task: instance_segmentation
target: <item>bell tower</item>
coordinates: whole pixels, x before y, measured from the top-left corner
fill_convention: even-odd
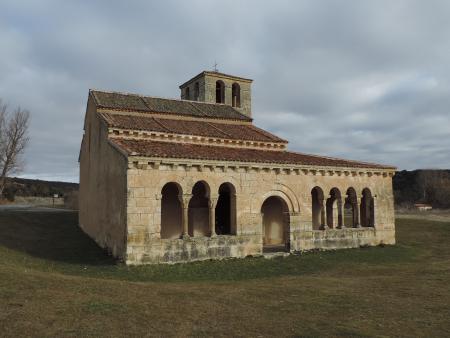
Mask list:
[[[229,105],[249,117],[251,117],[251,85],[253,80],[221,73],[217,71],[204,71],[196,76],[179,86],[181,93],[181,99],[187,100]]]

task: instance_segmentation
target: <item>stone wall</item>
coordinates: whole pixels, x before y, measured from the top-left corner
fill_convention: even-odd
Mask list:
[[[115,257],[124,258],[126,245],[126,230],[127,162],[127,158],[111,145],[108,141],[106,126],[102,125],[95,113],[95,109],[89,100],[86,116],[85,128],[80,155],[80,177],[79,200],[79,226],[103,248],[107,248]]]
[[[209,102],[216,103],[216,81],[220,80],[224,82],[225,86],[225,104],[232,106],[232,87],[233,83],[238,83],[240,87],[240,107],[234,107],[247,116],[251,117],[251,83],[242,81],[236,80],[232,78],[223,77],[207,76],[205,79],[204,89],[205,91],[205,102]]]
[[[264,201],[271,196],[277,196],[285,201],[289,209],[290,252],[317,249],[333,249],[395,243],[395,229],[391,173],[339,168],[316,169],[260,168],[229,163],[216,163],[209,165],[205,163],[181,163],[167,161],[148,163],[146,159],[136,158],[129,158],[127,187],[128,195],[127,218],[127,239],[126,262],[130,264],[153,263],[169,263],[230,257],[244,257],[248,255],[260,255],[262,251],[262,237],[263,233],[261,207]],[[175,182],[181,187],[181,198],[185,206],[189,203],[193,186],[197,181],[204,181],[209,188],[211,201],[216,201],[219,188],[222,183],[231,183],[236,191],[236,216],[237,224],[236,235],[231,235],[212,237],[195,237],[183,239],[161,239],[161,191],[166,183]],[[347,189],[352,187],[356,190],[359,204],[364,188],[369,188],[375,201],[375,227],[368,227],[316,230],[312,230],[312,205],[311,190],[316,186],[321,187],[327,199],[330,189],[337,188],[344,197]]]
[[[216,75],[209,73],[204,76],[196,78],[184,85],[181,89],[181,98],[183,99],[196,100],[195,95],[195,87],[197,82],[198,84],[199,92],[198,101],[212,103],[216,103],[216,81],[221,80],[225,85],[225,100],[224,104],[232,106],[232,87],[233,83],[237,83],[240,87],[240,107],[234,107],[239,111],[247,116],[251,117],[251,81],[245,80],[246,81],[230,76],[225,76],[219,73]],[[189,97],[185,94],[189,91]]]

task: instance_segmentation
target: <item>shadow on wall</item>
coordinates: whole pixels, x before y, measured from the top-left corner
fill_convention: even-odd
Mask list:
[[[113,265],[118,262],[101,248],[78,227],[78,216],[77,212],[69,211],[57,212],[59,211],[33,211],[33,208],[28,210],[9,210],[0,212],[0,245],[13,250],[20,251],[32,256],[49,260],[64,262],[70,264],[76,264],[96,266],[103,265]]]

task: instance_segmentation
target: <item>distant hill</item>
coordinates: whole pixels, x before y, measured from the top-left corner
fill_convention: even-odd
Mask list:
[[[62,182],[54,181],[48,181],[32,179],[14,178],[8,178],[6,187],[4,191],[4,196],[9,200],[14,200],[15,196],[30,197],[51,197],[55,194],[58,194],[58,196],[63,197],[77,191],[79,186],[77,183]]]
[[[450,170],[416,170],[410,171],[404,170],[396,173],[393,179],[393,184],[395,205],[401,207],[412,207],[414,203],[425,203],[430,204],[435,208],[450,208]],[[51,197],[56,194],[61,197],[78,192],[79,184],[75,183],[16,178],[9,178],[6,188],[4,192],[6,198],[13,200],[15,196],[32,197]]]
[[[418,170],[408,171],[404,170],[396,173],[393,179],[393,185],[395,201],[396,206],[405,207],[411,207],[415,203],[425,203],[430,204],[435,208],[450,208],[450,170]]]

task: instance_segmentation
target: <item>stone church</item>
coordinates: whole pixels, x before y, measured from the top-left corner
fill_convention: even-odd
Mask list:
[[[254,256],[277,252],[289,254],[314,249],[326,250],[395,243],[395,233],[392,179],[396,167],[307,154],[287,150],[287,141],[255,126],[252,119],[251,90],[252,80],[213,71],[204,71],[180,86],[181,99],[169,99],[125,93],[90,90],[87,105],[80,155],[80,227],[101,246],[128,264],[171,263],[221,258]]]

